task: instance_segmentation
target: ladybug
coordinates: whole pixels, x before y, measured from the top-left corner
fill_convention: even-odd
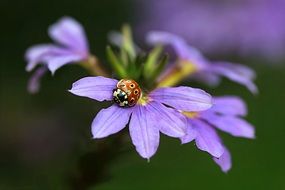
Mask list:
[[[139,86],[136,81],[129,79],[122,79],[117,83],[116,87],[117,88],[113,90],[113,100],[121,107],[130,107],[135,105],[141,96],[141,90]]]

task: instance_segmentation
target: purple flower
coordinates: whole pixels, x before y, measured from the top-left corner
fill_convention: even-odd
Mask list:
[[[182,143],[187,143],[195,139],[196,144],[199,149],[205,151],[209,153],[213,156],[214,160],[221,168],[226,173],[231,167],[231,156],[229,152],[222,142],[216,131],[218,129],[236,137],[253,138],[255,137],[254,130],[253,126],[240,117],[247,115],[247,109],[245,104],[240,98],[232,96],[225,96],[223,97],[219,97],[213,98],[213,106],[209,109],[205,111],[199,112],[184,112],[188,119],[187,135],[182,138],[181,137]]]
[[[92,123],[92,132],[93,138],[102,138],[121,131],[129,122],[129,130],[132,141],[135,146],[138,153],[144,158],[148,159],[155,154],[159,145],[159,140],[160,132],[171,137],[178,137],[182,138],[186,133],[186,118],[177,110],[190,111],[202,111],[211,107],[211,96],[202,90],[188,87],[178,87],[174,88],[159,88],[154,90],[148,94],[143,94],[136,105],[132,107],[120,107],[115,103],[108,108],[101,110],[94,119]],[[116,86],[118,82],[117,80],[103,77],[87,77],[81,79],[74,83],[70,92],[76,95],[86,97],[100,101],[113,101],[113,90],[117,88]]]
[[[42,44],[33,46],[27,50],[25,56],[28,63],[25,69],[29,72],[33,70],[36,66],[40,64],[44,67],[48,68],[53,74],[59,68],[67,64],[84,60],[88,58],[89,54],[88,45],[83,27],[79,23],[73,19],[69,17],[64,17],[56,23],[49,27],[48,31],[49,35],[57,44]],[[32,76],[33,80],[31,79],[33,82],[28,85],[28,89],[33,89],[32,92],[36,92],[39,88],[39,82],[36,82],[35,79],[39,80],[45,72],[36,72],[36,76]]]
[[[243,56],[248,56],[257,55],[272,59],[284,58],[284,54],[285,46],[284,42],[285,38],[285,31],[284,24],[285,16],[284,12],[285,8],[285,0],[254,0],[232,1],[218,1],[206,0],[202,1],[196,0],[158,0],[156,1],[139,1],[138,15],[140,19],[140,23],[138,24],[137,31],[144,33],[150,30],[165,30],[182,36],[193,43],[194,46],[202,50],[203,52],[215,54],[236,53]]]
[[[245,86],[253,93],[257,93],[257,88],[253,81],[255,78],[255,72],[247,66],[221,61],[210,61],[207,59],[195,48],[186,43],[186,41],[179,37],[170,33],[157,31],[152,31],[147,36],[147,42],[153,45],[160,44],[171,45],[174,49],[177,55],[179,60],[186,63],[193,64],[195,67],[196,73],[195,71],[191,78],[197,79],[210,85],[216,85],[220,82],[220,77],[223,76],[233,81]]]

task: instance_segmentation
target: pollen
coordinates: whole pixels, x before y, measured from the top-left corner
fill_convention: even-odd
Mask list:
[[[143,106],[147,105],[147,104],[150,100],[151,99],[147,96],[142,95],[139,99],[137,103],[138,104]]]

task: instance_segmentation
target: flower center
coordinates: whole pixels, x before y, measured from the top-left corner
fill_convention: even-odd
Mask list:
[[[141,96],[141,97],[138,101],[137,103],[143,106],[145,106],[150,100],[151,99],[147,96],[143,96],[145,95]]]

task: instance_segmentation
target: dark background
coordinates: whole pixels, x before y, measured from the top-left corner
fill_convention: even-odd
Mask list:
[[[25,73],[24,51],[32,45],[39,43],[50,42],[47,32],[48,26],[63,16],[69,15],[78,20],[85,28],[92,52],[104,60],[108,31],[120,28],[123,23],[130,23],[133,27],[136,23],[136,11],[133,1],[129,0],[79,1],[66,1],[37,0],[15,1],[1,0],[1,11],[1,53],[0,154],[0,189],[82,189],[77,185],[86,182],[89,189],[201,189],[207,189],[266,190],[270,189],[279,190],[285,189],[285,142],[284,138],[285,134],[284,110],[285,104],[285,71],[283,63],[275,64],[257,58],[249,60],[245,59],[228,57],[228,60],[242,62],[249,65],[255,69],[258,75],[256,82],[261,92],[255,97],[242,87],[226,80],[216,89],[212,89],[199,85],[214,95],[234,94],[243,97],[248,104],[249,110],[248,120],[256,127],[256,140],[234,138],[228,135],[222,134],[225,143],[231,151],[233,159],[233,168],[229,173],[225,174],[215,165],[210,156],[203,152],[197,150],[193,143],[181,146],[178,140],[162,137],[160,147],[156,155],[152,158],[150,163],[139,157],[134,148],[122,155],[110,165],[110,173],[97,188],[93,184],[98,165],[97,161],[100,155],[91,154],[98,141],[91,140],[90,125],[93,118],[99,110],[108,105],[72,96],[67,91],[75,80],[88,75],[85,71],[77,66],[70,66],[60,69],[53,78],[49,75],[44,77],[41,92],[33,96],[27,93],[26,86],[30,73]],[[195,83],[191,86],[199,86]]]

